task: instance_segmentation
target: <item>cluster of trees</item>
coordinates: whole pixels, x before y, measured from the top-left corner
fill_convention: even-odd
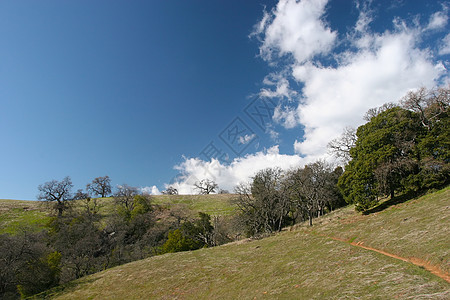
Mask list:
[[[210,216],[202,213],[196,217],[191,214],[187,208],[174,206],[161,206],[152,202],[152,197],[141,193],[140,189],[125,184],[117,187],[112,196],[112,201],[103,202],[89,195],[108,196],[111,192],[109,176],[95,178],[87,187],[86,192],[80,190],[73,194],[71,179],[67,177],[60,181],[54,180],[40,185],[38,198],[50,204],[53,215],[45,229],[26,228],[14,235],[6,234],[0,235],[0,299],[13,299],[30,296],[50,288],[107,268],[155,255],[164,253],[191,250],[218,245],[231,240],[227,227],[223,218],[216,217],[212,220]],[[100,209],[107,204],[109,208]]]
[[[245,228],[247,235],[253,236],[281,230],[283,227],[307,220],[311,226],[313,218],[343,205],[344,203],[337,187],[338,178],[342,173],[342,167],[332,168],[330,164],[323,161],[317,161],[304,167],[286,172],[278,168],[269,168],[259,171],[253,178],[252,182],[239,184],[235,191],[237,195],[236,202],[240,212],[239,217]]]
[[[52,204],[54,209],[58,212],[58,216],[61,216],[65,210],[69,208],[72,200],[86,199],[91,197],[91,195],[96,196],[106,197],[111,194],[112,190],[110,176],[99,177],[95,178],[92,182],[86,185],[86,193],[80,188],[74,195],[72,192],[73,185],[70,177],[68,176],[61,181],[53,180],[38,186],[39,193],[37,197],[38,201],[44,201]]]
[[[450,160],[450,127],[448,111],[449,103],[449,88],[441,88],[430,91],[423,88],[415,92],[411,92],[401,100],[400,105],[390,103],[376,109],[369,110],[365,117],[368,122],[357,129],[357,131],[347,130],[341,138],[332,142],[330,145],[336,156],[347,157],[349,161],[342,176],[339,180],[339,187],[346,201],[355,204],[357,210],[364,211],[376,205],[381,197],[389,196],[393,198],[399,193],[405,194],[409,193],[414,194],[432,188],[440,187],[449,183]]]

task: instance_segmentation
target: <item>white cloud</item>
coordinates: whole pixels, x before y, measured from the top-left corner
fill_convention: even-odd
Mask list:
[[[273,127],[270,123],[266,128],[266,133],[269,134],[270,137],[273,142],[278,143],[279,143],[279,133],[273,129]]]
[[[260,51],[261,56],[270,62],[276,53],[280,57],[290,53],[298,62],[304,62],[316,55],[328,53],[333,47],[336,37],[336,33],[332,31],[322,19],[327,0],[305,0],[298,2],[295,0],[280,0],[274,10],[269,14],[265,13],[263,19],[255,27],[256,29],[253,35],[263,35]]]
[[[269,12],[265,12],[261,21],[255,25],[252,35],[260,38],[260,55],[270,66],[276,66],[277,71],[267,75],[262,82],[267,86],[260,91],[260,96],[280,101],[274,112],[273,120],[286,128],[293,128],[298,125],[303,125],[304,135],[302,139],[293,141],[293,147],[298,155],[284,155],[279,153],[278,146],[237,159],[227,166],[215,160],[203,161],[197,158],[187,159],[175,168],[185,175],[178,178],[173,185],[182,194],[196,193],[192,186],[196,181],[207,178],[215,180],[221,188],[232,191],[238,182],[247,181],[260,169],[277,166],[286,169],[302,166],[317,159],[328,158],[326,146],[328,142],[340,135],[343,129],[348,126],[356,128],[363,123],[363,115],[370,108],[379,106],[387,102],[397,101],[409,91],[423,86],[432,87],[438,83],[448,81],[448,73],[442,63],[433,61],[432,50],[420,46],[424,35],[434,34],[432,30],[441,28],[447,24],[449,18],[441,12],[432,15],[425,27],[416,22],[411,28],[399,18],[392,20],[393,28],[384,32],[372,32],[370,26],[375,16],[370,9],[370,1],[362,3],[355,1],[360,12],[359,17],[353,28],[340,34],[343,40],[337,40],[338,32],[331,29],[324,19],[326,12],[327,0],[280,0],[275,8]],[[439,50],[441,55],[450,53],[450,35],[447,35]],[[270,125],[265,130],[274,140],[278,140],[278,133]],[[301,88],[297,92],[290,87],[291,80],[295,80]],[[335,47],[338,45],[351,45],[351,48]],[[321,58],[327,58],[328,64]],[[290,103],[286,107],[286,99]],[[242,137],[243,143],[247,139]]]
[[[299,124],[298,114],[296,110],[290,107],[283,107],[279,104],[275,109],[274,111],[273,120],[278,123],[282,125],[284,128],[289,129],[293,128]]]
[[[295,141],[294,146],[296,152],[307,157],[315,157],[324,155],[329,141],[339,136],[345,126],[357,127],[363,123],[362,117],[368,109],[390,101],[397,101],[409,91],[422,86],[433,87],[446,72],[442,63],[434,63],[430,49],[421,49],[418,45],[424,30],[419,24],[410,29],[399,17],[393,20],[393,31],[386,31],[382,33],[371,33],[370,26],[372,19],[371,13],[367,6],[361,8],[359,18],[352,30],[344,36],[346,40],[336,41],[337,33],[328,27],[322,18],[326,13],[326,1],[296,1],[280,0],[276,9],[272,11],[270,17],[265,17],[265,23],[260,34],[262,39],[260,49],[264,59],[274,65],[285,64],[286,81],[289,75],[303,87],[296,110],[277,108],[274,113],[273,119],[288,128],[295,127],[295,123],[304,125],[305,135],[301,141]],[[436,29],[446,24],[448,18],[441,13],[436,13],[431,17],[427,27]],[[353,45],[352,50],[332,51],[336,42],[343,43],[347,42]],[[336,64],[323,65],[321,59],[324,55],[335,60]],[[290,56],[295,59],[285,59],[280,56]],[[272,55],[278,51],[278,57]],[[442,51],[447,51],[443,46]]]
[[[141,192],[144,194],[153,195],[160,195],[161,193],[157,187],[153,185],[154,186],[149,187],[149,186],[141,188]]]
[[[250,135],[240,136],[239,139],[240,144],[244,144],[243,145],[247,144],[253,140],[256,136],[256,134],[252,134]]]
[[[233,191],[237,183],[249,181],[256,172],[262,169],[270,167],[279,167],[283,169],[288,169],[302,166],[309,162],[297,155],[284,155],[279,153],[278,145],[265,150],[239,158],[235,158],[229,165],[222,164],[218,161],[214,159],[210,161],[206,161],[196,158],[187,159],[175,168],[186,176],[180,178],[175,182],[170,185],[177,188],[180,194],[194,194],[195,192],[193,185],[196,181],[204,179],[210,179],[215,181],[221,189]]]
[[[445,6],[443,11],[441,11],[437,12],[430,16],[429,22],[425,29],[428,30],[432,30],[441,29],[445,27],[447,25],[448,21],[448,17],[447,12],[448,10]]]
[[[450,54],[450,33],[448,34],[447,34],[443,40],[441,46],[440,44],[439,54],[441,55],[445,55]]]
[[[348,53],[340,66],[336,68],[328,68],[318,67],[310,63],[296,66],[293,70],[293,77],[305,84],[303,91],[305,102],[298,106],[300,121],[305,127],[305,141],[295,143],[295,150],[305,155],[326,151],[326,144],[332,139],[338,136],[345,126],[357,127],[363,123],[362,117],[369,108],[379,106],[387,102],[399,100],[408,91],[421,86],[435,86],[435,82],[444,72],[443,65],[431,63],[427,50],[420,50],[414,47],[415,39],[415,34],[411,32],[388,33],[378,36],[371,36],[373,48],[360,51],[356,53]]]
[[[283,73],[272,73],[264,78],[263,82],[266,86],[271,87],[275,87],[275,89],[267,88],[262,88],[259,94],[261,97],[272,98],[284,98],[290,101],[295,97],[298,93],[290,88],[289,82],[286,78],[287,74]]]

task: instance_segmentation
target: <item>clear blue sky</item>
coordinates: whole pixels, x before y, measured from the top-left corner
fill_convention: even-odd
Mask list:
[[[307,79],[301,76],[300,67],[320,65],[340,71],[342,66],[355,71],[366,50],[378,59],[384,42],[377,46],[375,41],[388,39],[387,32],[410,34],[414,40],[398,62],[409,61],[398,73],[402,76],[414,70],[424,70],[419,81],[411,81],[387,96],[397,97],[417,85],[444,84],[448,77],[448,1],[376,1],[372,4],[356,6],[353,1],[335,0],[315,8],[320,12],[312,17],[307,7],[300,7],[292,17],[298,25],[282,21],[290,19],[281,7],[276,8],[278,1],[183,1],[20,1],[2,0],[0,4],[0,198],[33,200],[36,196],[38,185],[50,180],[71,176],[76,189],[83,188],[95,177],[109,175],[115,185],[124,183],[140,187],[157,187],[160,191],[179,173],[198,172],[187,167],[185,163],[192,158],[197,164],[208,163],[208,157],[201,153],[211,142],[234,163],[235,169],[229,168],[224,160],[221,166],[233,180],[240,178],[238,165],[249,158],[261,157],[267,161],[275,150],[277,159],[312,157],[308,142],[314,144],[312,132],[319,127],[307,120],[305,104],[319,103],[321,98],[310,81],[320,71],[309,69]],[[253,101],[269,90],[273,91],[264,101],[271,100],[274,119],[260,127],[249,112],[256,105]],[[247,130],[231,146],[228,134],[234,125]],[[366,36],[373,41],[370,50],[354,44],[365,41],[361,36]],[[311,16],[312,32],[306,32],[302,22]],[[355,31],[357,21],[370,20],[362,31]],[[343,61],[344,53],[355,54],[351,61]],[[405,22],[407,29],[393,23],[399,18]],[[289,98],[283,92],[283,81],[288,83]],[[298,49],[307,50],[315,44],[320,45],[305,54]],[[294,12],[295,1],[286,1],[294,7],[285,11]],[[269,16],[269,23],[260,23],[264,16]],[[399,99],[380,99],[381,103]],[[349,125],[358,125],[358,118]],[[325,118],[321,124],[333,121]],[[311,128],[311,136],[304,135]],[[329,36],[319,34],[328,31]]]

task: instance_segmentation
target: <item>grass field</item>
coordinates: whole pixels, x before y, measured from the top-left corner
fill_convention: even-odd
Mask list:
[[[7,233],[13,234],[22,228],[34,228],[38,230],[48,222],[49,218],[47,215],[46,208],[42,206],[40,202],[36,201],[30,201],[10,200],[0,199],[0,234]]]
[[[210,195],[159,195],[153,197],[155,203],[158,204],[171,206],[179,204],[184,205],[191,210],[197,212],[203,212],[215,216],[219,216],[230,215],[234,213],[236,208],[232,203],[233,195],[227,194],[212,194]]]
[[[450,227],[450,188],[390,207],[380,212],[364,216],[356,213],[351,206],[315,220],[313,228],[304,224],[262,240],[245,240],[213,248],[158,256],[124,265],[92,275],[71,283],[64,288],[46,293],[49,298],[61,299],[275,299],[450,299],[450,283],[419,266],[350,244],[357,242],[404,257],[413,257],[426,261],[447,272],[450,258]]]
[[[47,223],[50,217],[48,208],[42,202],[36,201],[6,200],[0,200],[0,234],[5,233],[9,233],[14,234],[23,227],[32,228],[39,230]],[[198,212],[202,212],[207,213],[213,216],[221,216],[230,215],[235,212],[235,207],[231,202],[233,195],[225,194],[217,195],[160,195],[152,197],[152,202],[169,208],[176,208],[184,211],[194,217],[196,217]],[[98,198],[97,203],[99,211],[103,218],[107,218],[114,213],[114,202],[113,198]],[[84,202],[80,200],[75,202],[74,208],[78,209],[83,209]]]

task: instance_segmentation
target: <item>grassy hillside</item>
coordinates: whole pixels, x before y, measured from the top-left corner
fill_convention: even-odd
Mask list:
[[[0,234],[7,233],[15,233],[23,227],[39,229],[47,223],[48,219],[47,213],[45,207],[43,207],[39,201],[28,201],[10,200],[0,199]]]
[[[56,299],[222,299],[324,299],[397,299],[448,299],[450,295],[450,283],[424,269],[411,263],[356,246],[356,242],[404,257],[428,261],[443,272],[448,274],[450,254],[450,227],[450,188],[391,207],[380,212],[365,216],[355,213],[352,207],[345,208],[317,220],[313,228],[303,225],[262,240],[236,242],[223,246],[195,251],[163,255],[113,268],[81,279],[66,286],[64,290],[53,290],[49,295]]]
[[[23,227],[33,227],[37,229],[41,228],[49,221],[49,210],[40,201],[0,200],[0,234],[5,233],[15,233]],[[199,211],[213,215],[221,216],[233,214],[235,210],[235,206],[230,201],[234,195],[224,194],[218,195],[163,195],[153,196],[153,202],[169,208],[183,210],[195,217]],[[112,198],[99,198],[97,201],[100,213],[104,218],[110,216],[114,211],[114,204]],[[74,206],[78,209],[82,209],[83,201],[76,201]]]
[[[236,208],[231,202],[234,195],[230,194],[212,194],[210,195],[162,195],[154,196],[154,202],[157,204],[172,206],[175,205],[180,204],[185,206],[191,210],[197,212],[203,212],[212,215],[230,215],[234,213]]]

